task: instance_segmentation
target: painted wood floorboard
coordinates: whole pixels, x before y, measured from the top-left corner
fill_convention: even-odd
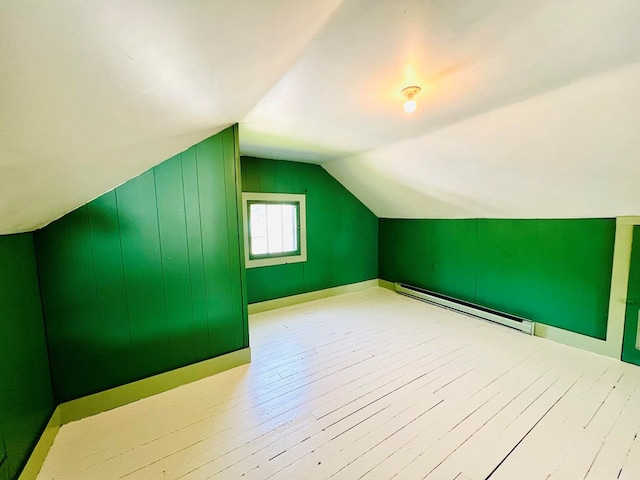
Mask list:
[[[426,479],[457,480],[640,479],[640,368],[541,339],[414,300],[378,287],[250,316],[252,363],[62,427],[38,476],[39,480],[172,479]]]

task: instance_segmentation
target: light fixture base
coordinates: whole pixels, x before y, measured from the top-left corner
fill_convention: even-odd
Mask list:
[[[401,95],[409,100],[410,100],[421,91],[421,88],[417,86],[408,86],[401,90]]]

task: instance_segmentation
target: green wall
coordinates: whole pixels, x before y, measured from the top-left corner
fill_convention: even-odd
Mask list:
[[[379,260],[380,277],[386,280],[407,283],[485,306],[528,318],[534,321],[602,339],[606,337],[606,331],[614,245],[615,219],[525,220],[489,219],[449,220],[416,220],[380,219],[379,230],[380,239]]]
[[[375,215],[320,166],[295,162],[242,157],[242,190],[248,192],[306,194],[307,235],[307,262],[247,269],[248,303],[253,303],[377,278],[378,221]]]
[[[638,328],[640,308],[640,226],[636,224],[633,228],[633,237],[630,264],[628,288],[623,342],[622,357],[623,361],[640,365],[640,349],[636,348],[636,342],[638,334]]]
[[[6,449],[4,439],[2,435],[3,433],[2,428],[2,424],[0,424],[0,479],[5,480],[10,478],[9,463],[6,454]]]
[[[35,237],[46,329],[49,342],[52,376],[56,400],[63,402],[249,346],[238,217],[239,185],[239,164],[237,152],[237,128],[233,127],[202,142],[36,232]]]
[[[55,408],[50,375],[35,257],[32,233],[16,235],[0,236],[0,478],[16,478],[21,470]]]

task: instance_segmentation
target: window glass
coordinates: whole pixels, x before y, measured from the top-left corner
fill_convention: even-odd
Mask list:
[[[272,194],[244,193],[243,197],[245,206],[244,210],[246,267],[252,267],[306,261],[306,245],[304,220],[305,216],[304,208],[305,204],[305,195],[291,194]]]
[[[251,254],[254,255],[266,254],[268,250],[267,221],[266,217],[267,209],[265,204],[250,204],[250,210]]]
[[[298,224],[297,220],[299,204],[295,203],[249,203],[249,215],[250,223],[249,228],[251,255],[279,254],[296,251],[298,247]]]

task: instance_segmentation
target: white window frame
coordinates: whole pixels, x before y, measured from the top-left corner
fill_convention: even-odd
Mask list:
[[[245,268],[251,268],[305,262],[307,258],[306,223],[306,197],[302,194],[282,194],[251,192],[243,192],[242,196],[244,241],[245,261]],[[296,202],[299,204],[299,212],[300,252],[294,255],[278,256],[267,258],[251,259],[249,247],[249,226],[248,222],[249,214],[249,202],[261,202]]]

